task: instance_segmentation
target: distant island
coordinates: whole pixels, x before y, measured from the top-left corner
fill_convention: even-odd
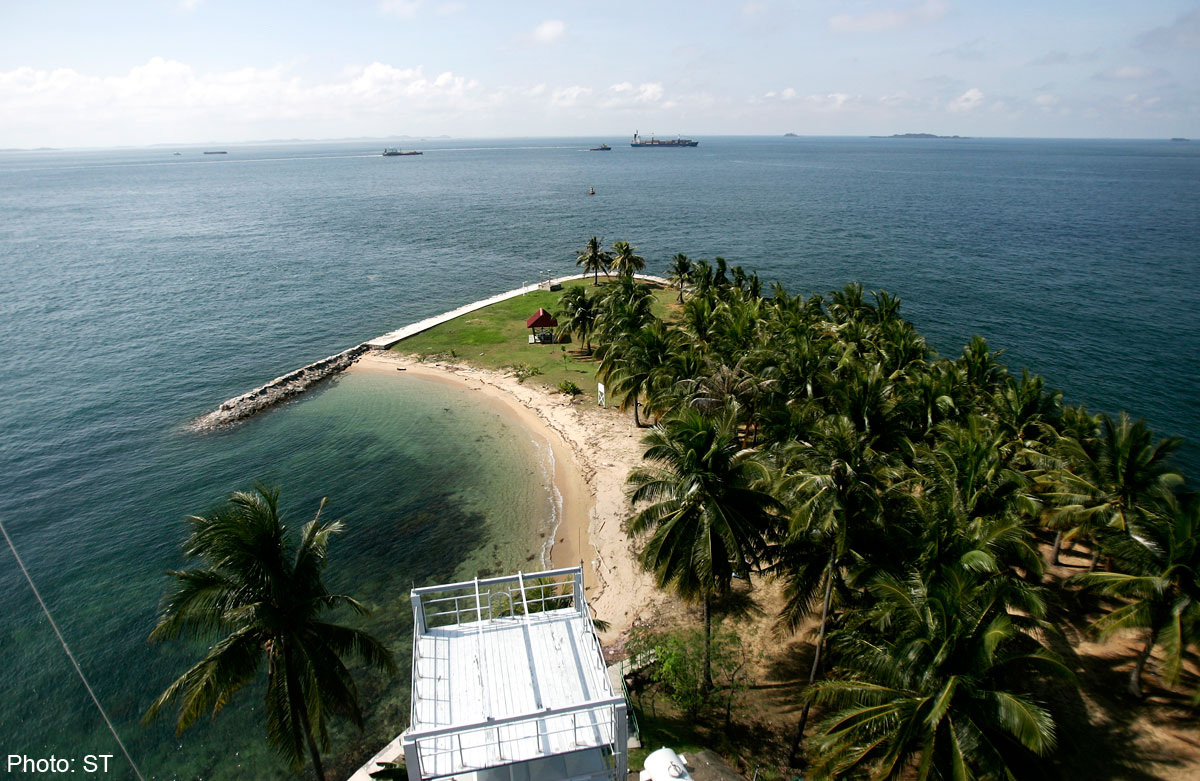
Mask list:
[[[1190,139],[1182,137],[1174,137],[1170,139],[1170,141],[1175,142],[1188,142]]]
[[[784,137],[797,137],[799,136],[795,133],[791,132],[784,133]]]
[[[889,136],[870,136],[870,138],[916,139],[968,139],[971,137],[964,137],[956,135],[948,136],[944,136],[926,133],[904,133],[902,134],[896,134]]]

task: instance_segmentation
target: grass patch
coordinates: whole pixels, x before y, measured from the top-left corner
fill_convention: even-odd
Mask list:
[[[679,716],[663,714],[654,715],[644,712],[639,708],[637,712],[643,748],[629,750],[629,768],[631,772],[643,770],[645,758],[654,751],[666,746],[683,755],[694,754],[712,746],[711,742],[697,727],[696,722]]]
[[[641,735],[642,748],[629,750],[628,759],[630,772],[643,770],[646,756],[662,747],[670,747],[689,761],[703,750],[711,750],[723,759],[736,771],[749,779],[757,769],[759,781],[786,781],[797,777],[795,771],[781,765],[786,749],[778,736],[762,726],[736,721],[727,727],[721,713],[707,713],[698,718],[687,718],[670,704],[659,700],[648,711],[635,704]],[[735,707],[735,712],[753,710],[752,703],[744,702]]]
[[[595,373],[597,362],[585,355],[581,344],[529,344],[525,320],[541,308],[554,313],[563,291],[550,292],[538,290],[497,303],[447,322],[404,340],[390,349],[396,353],[418,356],[442,356],[455,362],[498,371],[509,366],[526,366],[538,372],[528,378],[527,383],[556,389],[565,382],[572,382],[584,391],[582,398],[595,398]],[[676,301],[675,291],[653,287],[656,299],[655,314],[664,318],[670,313]],[[564,284],[564,288],[592,285],[591,280],[573,280]]]

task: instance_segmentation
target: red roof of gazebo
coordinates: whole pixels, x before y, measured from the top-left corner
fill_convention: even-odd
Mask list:
[[[526,324],[526,328],[551,327],[558,327],[557,320],[542,308],[540,308],[534,315],[527,319]]]

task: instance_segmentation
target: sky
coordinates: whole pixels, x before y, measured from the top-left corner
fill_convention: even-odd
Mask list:
[[[908,132],[999,137],[1149,138],[1200,137],[1200,0],[730,0],[645,0],[295,0],[269,3],[252,0],[0,0],[0,148],[74,147],[400,136],[624,138],[639,130],[645,135],[885,135]]]

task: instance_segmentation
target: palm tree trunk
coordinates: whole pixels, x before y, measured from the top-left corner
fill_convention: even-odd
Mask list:
[[[1129,690],[1132,695],[1140,699],[1143,695],[1141,679],[1145,666],[1150,656],[1158,635],[1157,629],[1152,629],[1146,643],[1144,649],[1140,652],[1130,677],[1129,686]]]
[[[313,736],[306,705],[292,659],[292,655],[289,646],[285,643],[285,660],[289,702],[293,713],[293,720],[299,719],[309,751],[317,781],[325,781],[325,776],[318,749]]]
[[[829,608],[831,603],[832,575],[835,558],[832,553],[826,570],[825,587],[821,621],[818,640],[814,653],[813,663],[810,670],[809,687],[813,684],[819,669],[824,638],[826,633]],[[811,706],[811,702],[806,702],[792,742],[789,758],[789,766],[795,767],[797,759],[799,753]]]
[[[711,614],[710,595],[706,594],[704,600],[704,640],[705,644],[704,651],[704,678],[703,682],[705,693],[711,692],[714,688],[711,665]]]
[[[635,426],[639,428],[642,427],[639,417],[638,412],[639,403],[637,398],[635,394],[633,402],[633,409],[635,421]],[[706,610],[707,608],[707,602],[706,604]]]
[[[1063,531],[1059,530],[1056,535],[1054,543],[1051,561],[1052,565],[1058,565],[1060,555],[1063,536]]]

